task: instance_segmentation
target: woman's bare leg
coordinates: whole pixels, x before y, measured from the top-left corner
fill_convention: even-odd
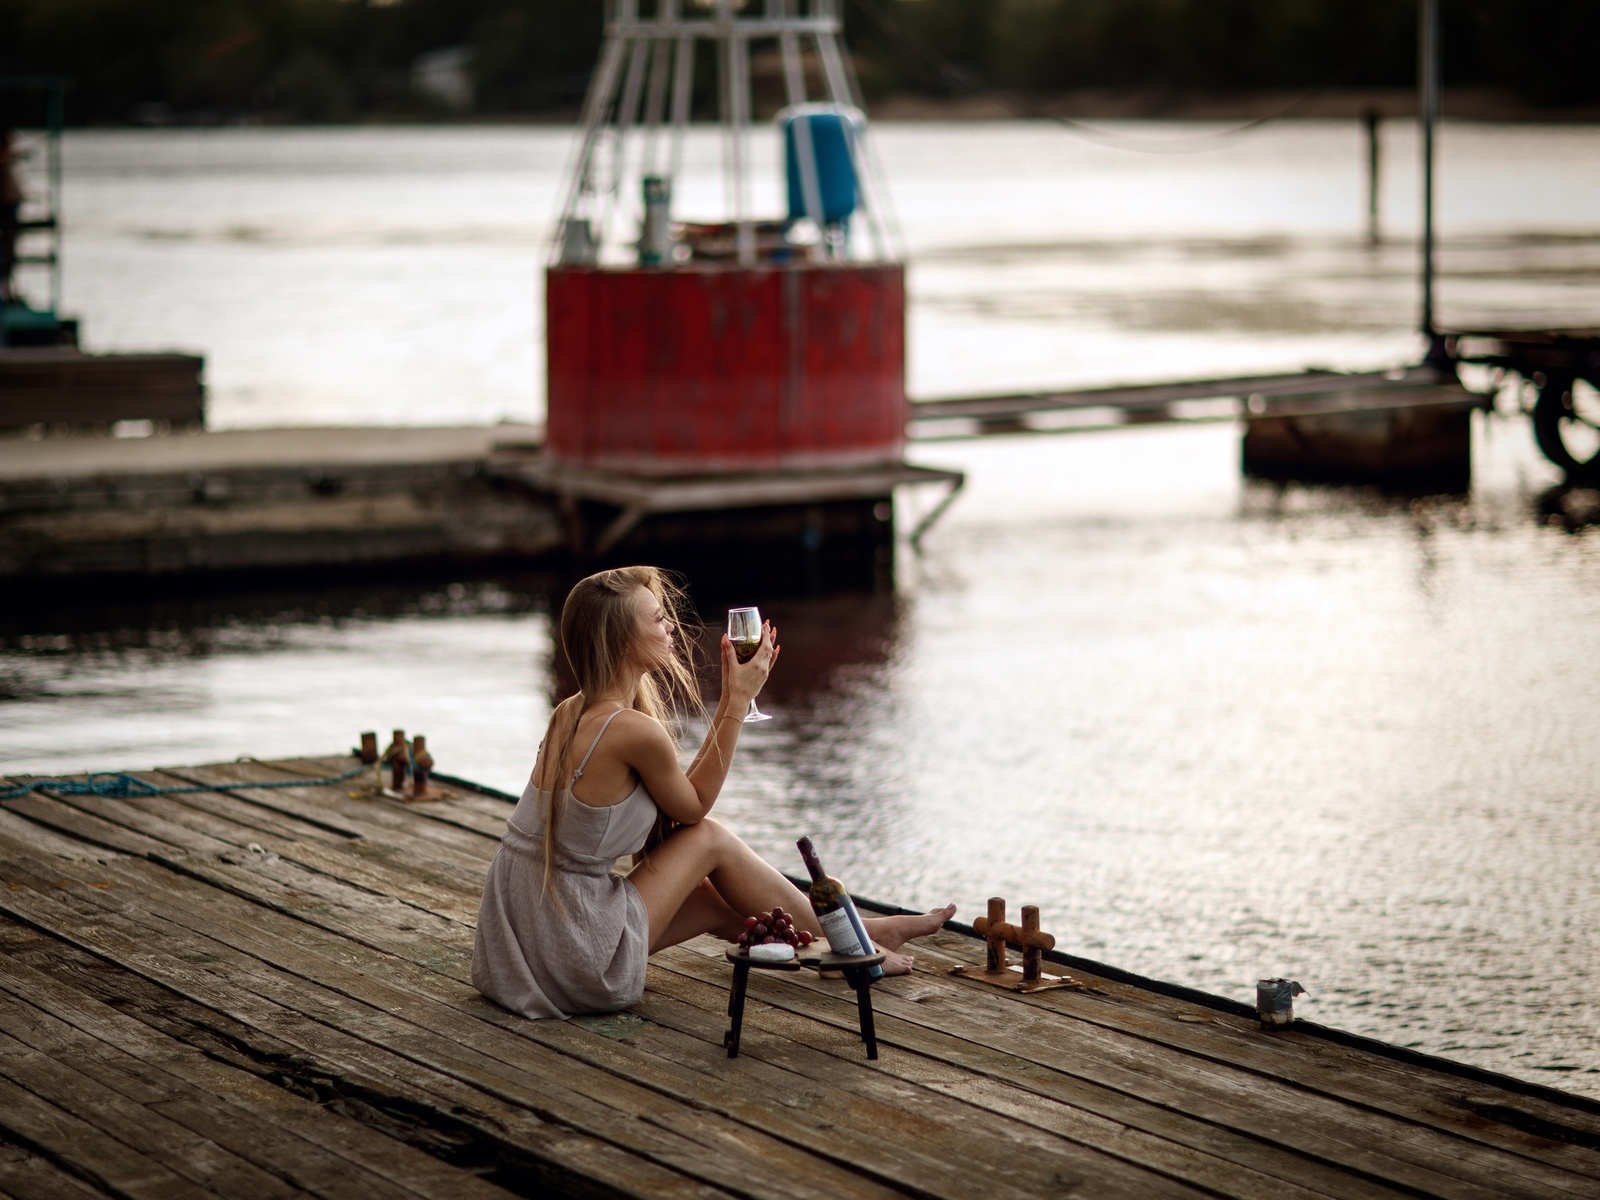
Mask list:
[[[863,922],[869,935],[879,948],[894,952],[907,941],[936,932],[956,913],[956,907],[953,903],[921,915],[900,915],[876,917],[863,916]]]
[[[746,915],[766,911],[779,904],[793,917],[796,927],[821,937],[821,929],[804,894],[723,825],[709,819],[677,829],[628,877],[644,900],[650,920],[651,953],[707,932],[736,941]],[[903,975],[911,970],[912,957],[895,953],[907,940],[935,932],[955,912],[954,905],[922,915],[864,918],[869,936],[888,953],[884,972]]]
[[[670,920],[658,941],[652,936],[651,952],[679,943],[708,932],[730,942],[736,941],[743,929],[743,916],[735,912],[714,888],[709,879],[704,879],[689,895]]]
[[[643,898],[650,919],[651,952],[705,932],[731,932],[733,941],[739,932],[726,926],[724,909],[737,915],[740,929],[745,915],[769,910],[777,904],[792,914],[797,927],[820,937],[821,931],[805,897],[780,873],[722,825],[711,818],[675,829],[628,877]],[[695,894],[707,878],[724,907],[720,910]]]

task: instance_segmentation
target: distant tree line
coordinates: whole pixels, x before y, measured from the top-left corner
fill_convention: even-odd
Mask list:
[[[0,72],[51,72],[73,79],[69,116],[77,124],[159,119],[333,121],[424,118],[445,111],[414,83],[412,66],[423,54],[454,46],[468,50],[476,113],[487,117],[559,113],[576,107],[596,57],[601,34],[602,0],[0,0]],[[1409,0],[845,0],[847,33],[869,91],[938,94],[995,87],[1039,94],[1086,88],[1211,91],[1281,88],[1410,86],[1415,80],[1416,9]],[[1533,105],[1562,106],[1600,102],[1600,0],[1442,0],[1446,84],[1503,86]]]

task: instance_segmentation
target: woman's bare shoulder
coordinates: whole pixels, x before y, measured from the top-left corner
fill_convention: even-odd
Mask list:
[[[650,741],[662,739],[671,740],[671,735],[659,719],[636,709],[629,708],[619,711],[612,725],[612,730],[621,737],[631,740],[640,739]]]

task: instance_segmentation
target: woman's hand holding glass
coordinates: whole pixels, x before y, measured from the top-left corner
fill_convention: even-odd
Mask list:
[[[743,719],[746,723],[771,719],[756,708],[755,698],[764,684],[779,654],[775,629],[770,622],[762,621],[757,607],[733,609],[729,611],[728,630],[722,641],[723,659],[723,692],[735,706],[740,699],[748,699],[748,710]]]

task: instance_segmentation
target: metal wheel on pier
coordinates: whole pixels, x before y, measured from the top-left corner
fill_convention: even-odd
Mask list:
[[[1600,371],[1592,378],[1562,373],[1548,374],[1541,388],[1533,413],[1533,428],[1538,445],[1547,458],[1566,472],[1568,483],[1577,486],[1600,486],[1600,382]]]

